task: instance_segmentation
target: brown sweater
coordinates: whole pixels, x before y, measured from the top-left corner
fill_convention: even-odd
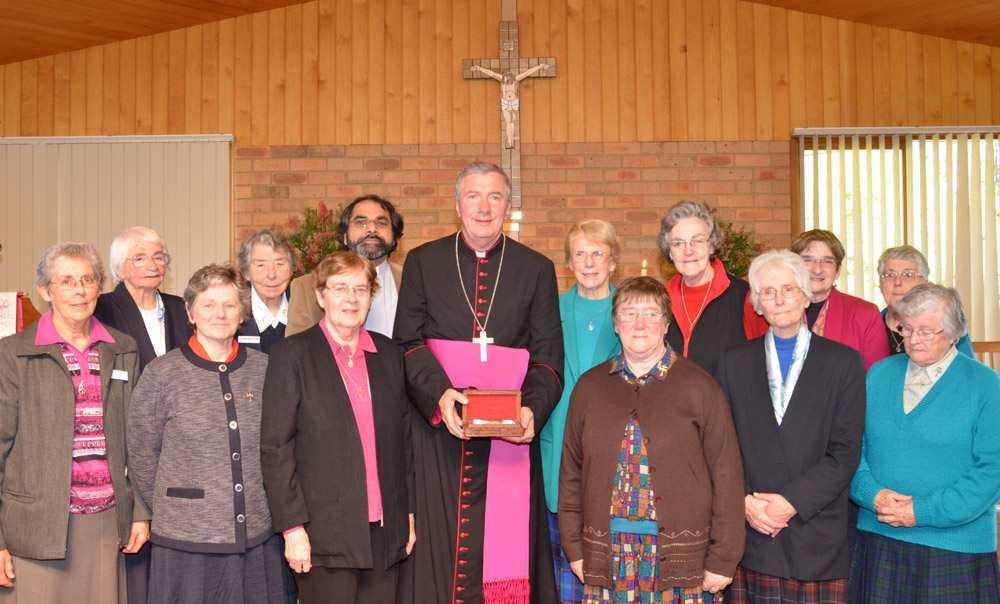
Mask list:
[[[639,388],[610,373],[611,360],[581,375],[571,396],[564,440],[559,486],[559,525],[563,548],[569,561],[583,560],[584,583],[611,588],[611,552],[610,515],[612,490],[625,428],[633,415],[637,417],[648,453],[654,501],[658,521],[659,581],[656,588],[701,586],[705,570],[731,578],[743,553],[745,535],[743,466],[727,401],[713,378],[690,361],[679,356],[663,381],[655,380]]]

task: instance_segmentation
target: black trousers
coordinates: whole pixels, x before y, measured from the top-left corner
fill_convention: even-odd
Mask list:
[[[383,530],[378,522],[369,523],[373,565],[373,569],[334,568],[315,566],[308,573],[296,574],[295,577],[299,592],[299,604],[395,604],[399,564],[394,565],[388,569],[384,569],[385,552]]]

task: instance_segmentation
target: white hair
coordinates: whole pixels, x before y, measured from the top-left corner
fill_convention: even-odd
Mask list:
[[[809,279],[809,273],[801,256],[786,249],[773,249],[765,252],[755,258],[749,267],[748,280],[751,290],[751,302],[754,309],[758,312],[762,312],[759,296],[761,273],[770,272],[778,268],[786,268],[793,272],[798,287],[805,293],[810,292]]]
[[[930,283],[922,283],[912,288],[893,308],[900,318],[907,318],[911,319],[928,314],[937,314],[947,337],[954,339],[960,338],[967,333],[967,319],[962,306],[960,291],[956,289]]]
[[[109,261],[113,282],[116,286],[122,279],[125,269],[125,265],[129,252],[133,246],[142,243],[146,243],[159,246],[164,254],[170,257],[167,248],[163,240],[157,232],[146,227],[136,226],[125,229],[115,237],[111,244],[109,255]],[[167,266],[169,269],[169,260]]]

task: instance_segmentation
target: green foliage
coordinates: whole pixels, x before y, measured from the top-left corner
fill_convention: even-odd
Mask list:
[[[320,202],[316,208],[308,207],[303,210],[303,217],[294,217],[290,218],[284,232],[289,242],[298,253],[293,275],[298,276],[311,272],[328,254],[340,250],[341,246],[336,233],[337,226],[340,221],[341,209],[333,210],[328,209],[324,202]]]
[[[736,228],[732,223],[715,216],[717,226],[722,229],[725,235],[723,242],[716,255],[722,262],[728,272],[738,277],[745,278],[748,272],[750,264],[754,258],[763,252],[763,244],[756,242],[754,231],[749,231],[744,227]]]

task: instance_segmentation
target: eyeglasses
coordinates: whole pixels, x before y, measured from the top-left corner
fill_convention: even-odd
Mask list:
[[[761,291],[758,296],[760,300],[766,301],[770,301],[775,299],[780,291],[783,298],[788,299],[796,298],[799,294],[801,290],[798,286],[788,285],[784,285],[779,288],[767,288]]]
[[[79,280],[71,276],[65,275],[57,278],[50,282],[50,286],[60,291],[70,291],[75,290],[78,284],[82,285],[84,289],[92,289],[97,288],[99,284],[95,276],[91,275],[84,275]]]
[[[923,279],[923,274],[908,270],[901,273],[898,273],[894,271],[889,271],[880,275],[881,280],[886,281],[894,281],[897,277],[901,278],[903,282],[910,282]]]
[[[357,228],[366,229],[371,225],[377,228],[386,228],[390,226],[390,221],[385,218],[377,218],[369,219],[362,217],[358,217],[350,221],[351,225]]]
[[[148,264],[151,261],[157,265],[164,266],[170,263],[170,255],[163,253],[159,253],[151,256],[144,255],[144,254],[132,256],[130,260],[135,268],[142,268]]]
[[[665,315],[664,313],[651,310],[640,313],[634,310],[626,310],[617,312],[618,319],[625,323],[630,323],[634,322],[641,316],[646,324],[655,325],[659,324],[664,319]]]
[[[371,294],[371,290],[369,286],[365,285],[361,285],[352,287],[344,284],[338,284],[332,287],[328,286],[324,287],[331,292],[334,297],[346,297],[352,289],[357,298],[368,298]]]
[[[943,329],[935,332],[925,328],[914,331],[911,327],[900,325],[899,330],[903,337],[908,339],[915,333],[919,339],[926,342],[934,339],[938,335],[944,332]]]
[[[585,263],[588,257],[594,264],[604,264],[609,258],[608,254],[602,251],[594,251],[589,253],[582,251],[575,251],[570,254],[573,263]]]
[[[837,264],[837,260],[832,257],[823,257],[801,256],[802,259],[807,266],[814,266],[818,264],[825,268],[834,268]]]
[[[708,246],[708,239],[705,237],[693,237],[690,241],[678,240],[671,240],[669,245],[671,249],[678,251],[682,251],[685,247],[689,246],[693,249],[700,250]]]

